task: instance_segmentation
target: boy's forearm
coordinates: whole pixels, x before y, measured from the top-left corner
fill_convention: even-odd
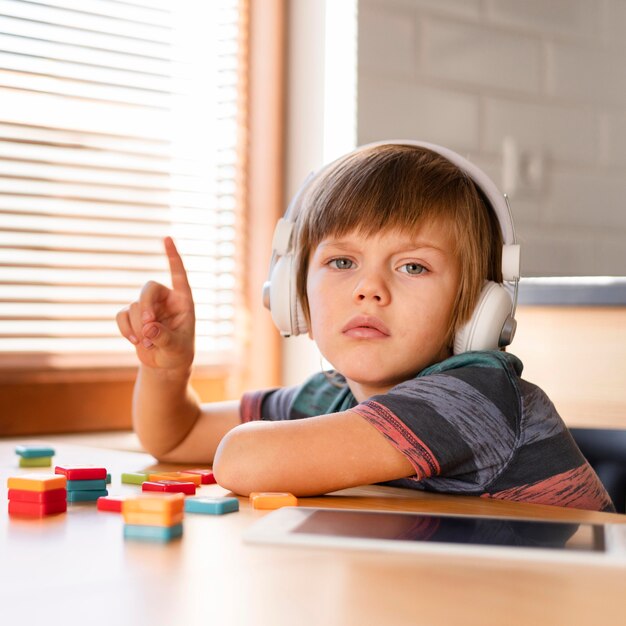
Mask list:
[[[132,412],[134,429],[146,451],[159,458],[165,455],[182,441],[193,427],[200,414],[200,401],[189,384],[191,370],[183,372],[170,372],[144,366],[140,366],[134,390]]]

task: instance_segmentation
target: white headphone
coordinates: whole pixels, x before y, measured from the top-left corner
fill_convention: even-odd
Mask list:
[[[493,181],[479,168],[452,150],[433,144],[409,140],[395,140],[368,144],[360,147],[357,151],[376,146],[395,144],[420,147],[439,154],[451,162],[470,177],[486,197],[497,218],[503,236],[502,265],[503,282],[511,284],[513,293],[503,284],[486,281],[470,320],[455,334],[453,350],[455,354],[477,350],[492,350],[509,345],[513,339],[516,327],[515,314],[520,274],[520,247],[516,242],[513,220],[507,197],[500,193]],[[293,235],[295,224],[294,208],[300,196],[313,179],[333,163],[308,176],[292,200],[284,216],[277,222],[272,243],[273,252],[268,281],[263,286],[263,302],[270,311],[274,322],[284,337],[308,333],[308,327],[304,313],[297,296],[295,241]]]

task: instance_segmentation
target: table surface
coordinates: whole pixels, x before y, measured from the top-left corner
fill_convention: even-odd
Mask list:
[[[441,555],[244,544],[242,533],[268,512],[251,509],[247,498],[240,498],[240,512],[221,516],[185,515],[183,538],[167,544],[123,540],[121,515],[96,511],[95,504],[70,504],[67,513],[40,520],[8,517],[6,478],[26,472],[18,467],[15,445],[33,440],[0,440],[0,478],[2,482],[0,525],[0,623],[99,624],[195,625],[202,624],[272,626],[426,624],[529,625],[626,624],[626,568],[612,566]],[[444,496],[380,486],[365,486],[320,497],[300,499],[301,505],[340,508],[448,513],[599,522],[626,522],[626,516],[464,497]],[[181,468],[155,464],[153,457],[143,453],[80,445],[54,437],[55,463],[102,465],[113,475],[109,493],[140,493],[140,486],[120,484],[121,473],[137,470]],[[223,496],[228,493],[217,485],[202,486],[198,494]]]

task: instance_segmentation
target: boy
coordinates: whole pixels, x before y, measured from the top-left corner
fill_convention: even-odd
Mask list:
[[[288,234],[287,281],[293,273],[298,302],[288,315],[296,319],[297,332],[306,330],[336,371],[317,374],[298,387],[245,394],[240,402],[200,404],[188,384],[193,360],[194,304],[182,261],[170,238],[165,242],[174,289],[148,282],[137,301],[117,315],[120,332],[135,345],[140,362],[133,409],[135,428],[145,448],[159,459],[171,462],[212,463],[219,484],[242,495],[255,491],[287,491],[303,497],[357,485],[390,481],[409,488],[612,511],[610,498],[572,440],[564,424],[543,392],[520,378],[522,366],[517,358],[497,349],[470,351],[461,346],[467,322],[482,305],[483,291],[502,282],[502,235],[498,215],[474,176],[441,154],[454,155],[436,146],[387,144],[364,147],[333,163],[307,183],[294,202],[294,230]],[[269,291],[272,314],[278,304],[275,289]],[[282,280],[272,273],[272,287]]]

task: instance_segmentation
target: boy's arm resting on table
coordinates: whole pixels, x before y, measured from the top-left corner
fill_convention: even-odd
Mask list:
[[[415,470],[409,461],[384,436],[357,413],[348,411],[291,421],[256,421],[241,425],[227,433],[219,445],[213,468],[218,484],[243,496],[255,491],[286,491],[298,496],[318,495],[345,488],[397,479],[415,475]]]
[[[133,426],[145,450],[162,462],[211,464],[218,444],[225,434],[240,423],[239,412],[239,401],[229,401],[201,404],[196,394],[189,384],[189,375],[174,376],[170,373],[145,367],[140,367],[133,400]]]

